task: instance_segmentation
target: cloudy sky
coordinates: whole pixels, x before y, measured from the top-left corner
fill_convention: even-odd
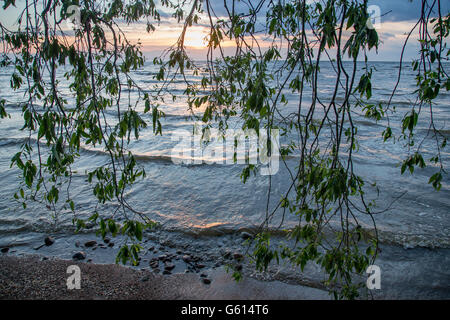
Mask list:
[[[407,33],[414,25],[417,21],[420,14],[421,4],[421,0],[369,0],[369,5],[377,5],[381,14],[380,24],[376,25],[379,36],[382,43],[378,53],[372,52],[368,55],[371,60],[392,61],[398,60],[400,55],[401,49]],[[130,40],[135,41],[139,40],[143,46],[143,50],[148,57],[159,56],[163,49],[175,43],[182,29],[182,23],[177,23],[171,16],[169,12],[161,11],[162,15],[161,23],[156,26],[158,30],[148,35],[145,30],[145,24],[122,25]],[[189,28],[186,37],[185,44],[194,58],[201,59],[205,57],[205,43],[204,38],[208,32],[206,16],[199,21],[199,25],[195,25]],[[19,9],[9,8],[6,11],[0,8],[0,20],[3,24],[12,25],[17,19]],[[416,57],[418,49],[417,37],[413,36],[407,49],[405,56],[406,59],[410,60]],[[213,10],[217,16],[225,16],[226,12],[222,1],[211,1]],[[445,15],[450,11],[450,1],[445,0],[441,2],[441,12]],[[23,0],[16,0],[17,7],[19,8],[26,2]],[[248,7],[246,6],[237,4],[237,10]],[[266,15],[264,6],[261,11],[263,17]],[[310,3],[318,0],[306,0]],[[231,0],[225,0],[229,3],[231,8]]]

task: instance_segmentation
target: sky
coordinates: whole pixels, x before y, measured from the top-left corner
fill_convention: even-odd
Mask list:
[[[420,13],[421,0],[369,0],[369,5],[377,5],[381,16],[378,21],[380,22],[376,27],[381,43],[378,52],[373,51],[369,53],[369,59],[375,61],[395,61],[399,59],[402,47],[407,33],[416,23]],[[182,29],[182,22],[178,23],[165,8],[161,8],[161,22],[156,27],[156,31],[150,34],[145,31],[146,27],[144,23],[129,25],[121,24],[130,41],[141,41],[144,53],[147,57],[152,58],[160,55],[163,50],[177,41]],[[209,22],[205,16],[200,19],[199,24],[191,26],[186,35],[185,45],[194,59],[205,59],[206,49],[205,51],[206,42],[204,38],[208,33],[207,23]],[[12,25],[17,19],[19,8],[24,4],[26,0],[16,0],[17,8],[0,9],[0,20],[3,24]],[[419,46],[414,35],[410,40],[404,59],[409,60],[416,58]],[[226,11],[222,1],[211,1],[212,8],[217,16],[226,16]],[[440,3],[443,16],[449,13],[450,7],[450,1],[445,0]],[[242,10],[247,7],[242,3],[236,2],[236,10]],[[266,4],[261,8],[261,16],[265,18]],[[224,44],[230,53],[232,52],[231,42]],[[230,8],[232,0],[226,0]],[[306,0],[313,3],[318,0]]]

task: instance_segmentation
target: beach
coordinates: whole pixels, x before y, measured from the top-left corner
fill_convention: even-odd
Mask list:
[[[330,298],[327,292],[319,289],[296,285],[292,285],[276,281],[265,282],[246,277],[238,283],[222,268],[213,271],[208,275],[212,283],[206,284],[200,279],[198,274],[178,274],[166,275],[156,274],[147,270],[138,270],[114,264],[96,264],[57,259],[42,260],[39,256],[27,256],[21,257],[2,255],[0,259],[0,299],[41,300],[77,300],[81,299],[98,300],[118,299],[123,300],[166,300],[183,299],[206,300],[210,299],[227,300],[267,300],[306,299],[321,300]],[[67,285],[67,278],[71,275],[66,272],[69,265],[76,265],[80,267],[81,273],[80,289],[68,290]]]

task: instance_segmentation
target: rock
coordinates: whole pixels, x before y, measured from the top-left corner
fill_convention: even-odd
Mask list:
[[[179,256],[180,255],[183,253],[181,250],[177,250],[176,252]]]
[[[165,266],[165,270],[171,271],[172,270],[175,268],[175,265],[171,263],[166,263]]]
[[[169,259],[167,255],[164,254],[159,256],[159,260],[163,261],[164,262],[168,260]]]
[[[222,264],[220,262],[216,262],[218,263],[214,263],[216,264],[214,265],[216,268],[221,266]]]
[[[53,237],[47,236],[44,240],[45,245],[48,246],[52,246],[50,245],[54,244],[55,240]]]
[[[206,278],[207,278],[207,274],[203,273],[199,275],[201,276],[199,277]]]
[[[45,261],[48,260],[48,257],[42,257],[41,261]]]
[[[114,243],[113,242],[109,242],[108,245],[108,247],[114,247]]]
[[[241,254],[242,253],[237,252],[233,253],[233,258],[236,260],[241,260],[245,257]]]
[[[184,255],[182,258],[183,261],[187,263],[190,263],[192,261],[191,256],[187,255]]]
[[[154,249],[154,246],[151,247],[147,250],[151,251],[154,251],[155,247]]]
[[[86,247],[93,247],[97,245],[97,242],[94,240],[90,240],[92,241],[88,241],[84,244],[85,246]]]
[[[239,265],[236,265],[235,269],[238,271],[240,271],[244,268],[243,267],[241,264],[237,264]]]
[[[86,253],[81,251],[76,253],[72,256],[72,259],[77,260],[84,260],[86,257]]]
[[[196,268],[200,269],[205,268],[205,265],[203,264],[198,264],[197,262],[196,267]]]
[[[2,254],[3,253],[7,253],[9,251],[9,247],[5,247],[1,249]]]
[[[106,237],[103,239],[104,243],[108,244],[108,242],[109,244],[111,240],[109,239],[111,238]]]
[[[150,280],[150,279],[149,275],[145,275],[145,276],[141,278],[141,280],[142,282],[146,282]]]
[[[185,275],[186,273],[190,273],[190,270],[186,269],[184,271]]]
[[[226,250],[223,252],[223,256],[225,259],[229,259],[230,258],[232,254],[230,250],[226,249],[228,250]]]
[[[76,247],[80,247],[81,245],[82,244],[78,241],[76,241],[75,244]]]
[[[159,267],[159,265],[158,261],[152,261],[154,262],[150,262],[149,264],[151,268],[155,269]]]
[[[210,284],[211,282],[211,280],[207,278],[201,278],[201,281],[205,284]]]
[[[251,234],[247,232],[242,232],[241,235],[242,239],[246,240],[251,238],[253,237],[252,234]]]
[[[154,273],[159,273],[160,271],[160,269],[158,268],[156,268],[154,269],[153,270]]]
[[[169,275],[172,273],[168,270],[164,270],[163,273],[165,275]]]

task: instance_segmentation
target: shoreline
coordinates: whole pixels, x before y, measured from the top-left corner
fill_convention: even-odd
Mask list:
[[[52,258],[42,261],[39,256],[30,255],[21,257],[6,255],[0,255],[0,299],[19,300],[77,300],[81,299],[94,300],[239,300],[322,300],[331,299],[327,292],[323,290],[299,285],[294,285],[276,281],[260,281],[246,276],[238,283],[222,268],[208,271],[209,284],[205,284],[197,274],[189,273],[184,274],[180,273],[168,275],[156,274],[147,270],[138,270],[119,265],[109,264],[97,264]],[[66,268],[71,265],[76,265],[80,267],[81,273],[80,289],[69,290],[66,283],[69,275]]]

